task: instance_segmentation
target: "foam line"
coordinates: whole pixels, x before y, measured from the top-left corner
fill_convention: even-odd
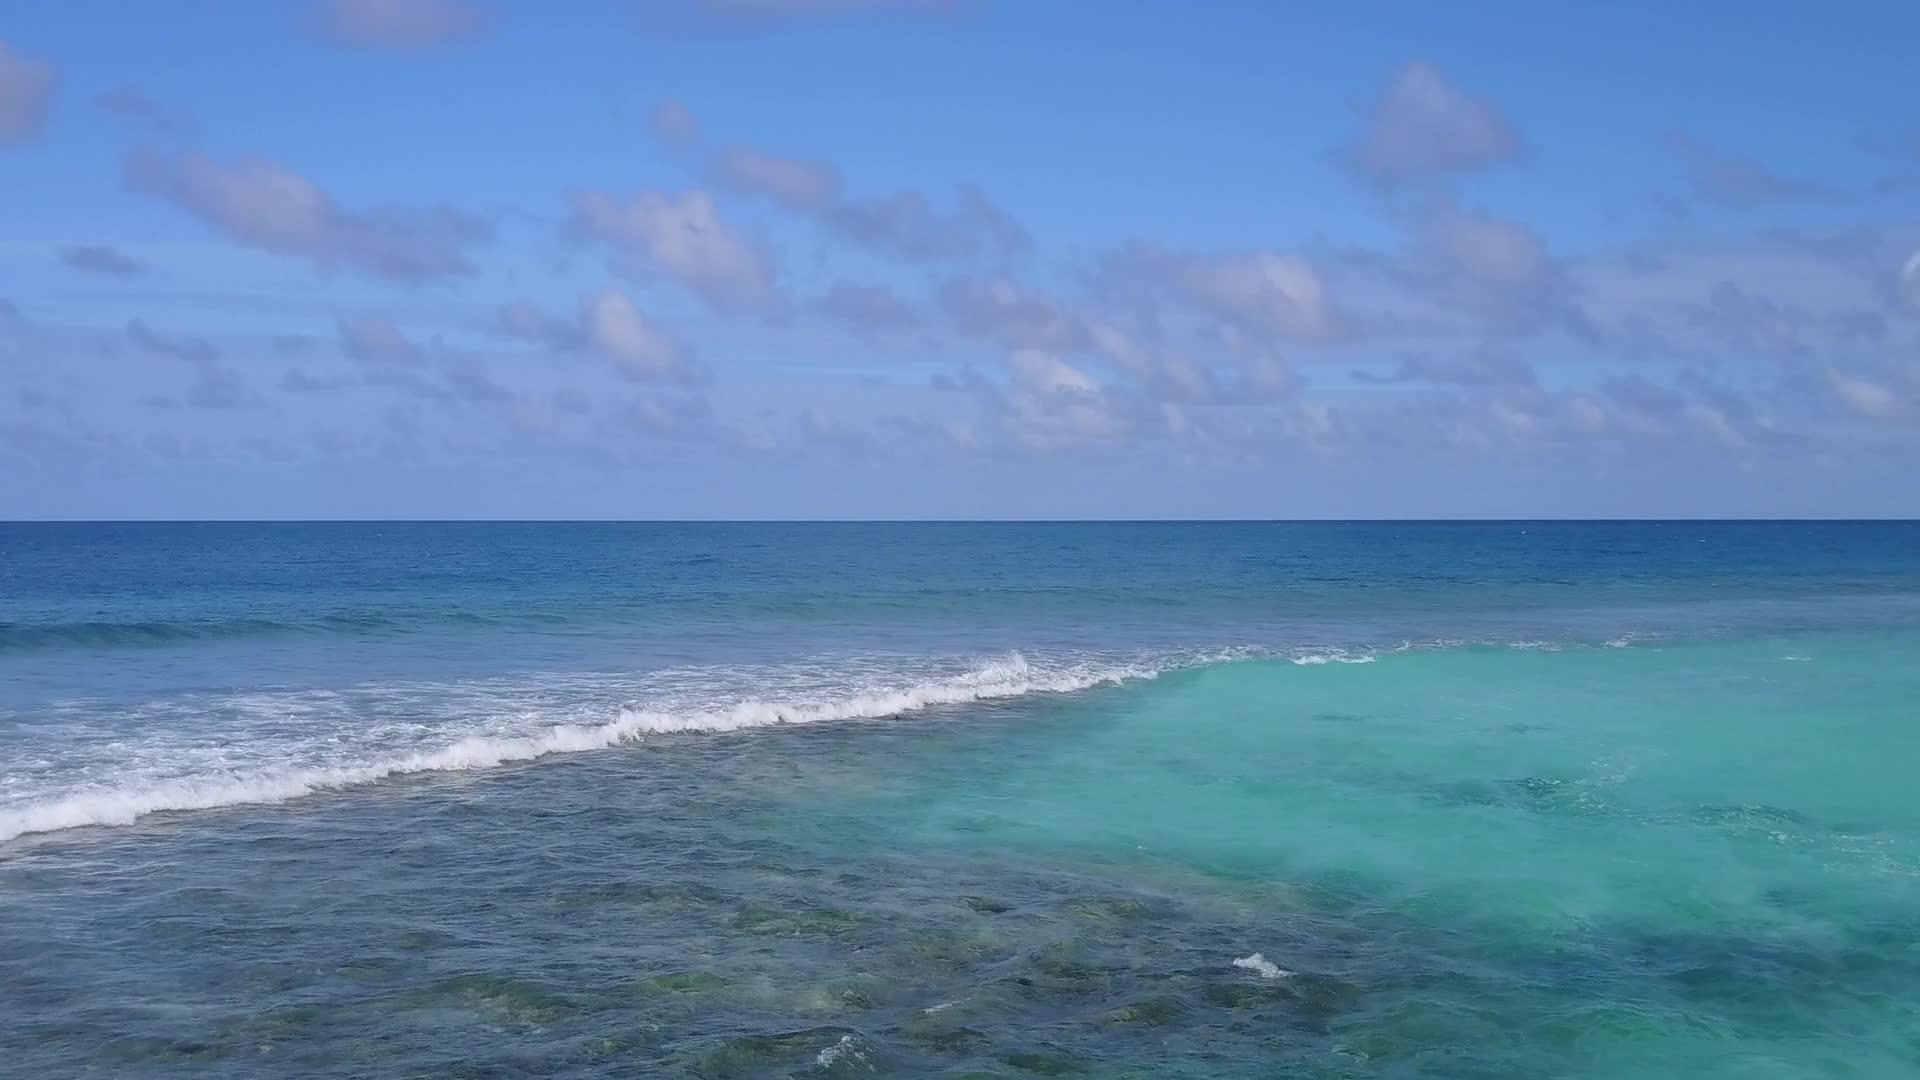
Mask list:
[[[0,812],[0,843],[22,835],[89,826],[126,825],[152,813],[209,809],[234,805],[280,803],[320,791],[351,787],[409,774],[480,770],[549,756],[608,748],[649,734],[730,731],[779,725],[882,718],[939,706],[1044,693],[1069,693],[1101,685],[1156,677],[1164,668],[1144,665],[1081,666],[1054,671],[1036,669],[1017,653],[955,677],[804,702],[750,700],[724,707],[680,713],[622,709],[614,719],[599,725],[557,724],[537,733],[515,737],[471,737],[429,750],[347,765],[284,768],[123,787],[105,786]]]

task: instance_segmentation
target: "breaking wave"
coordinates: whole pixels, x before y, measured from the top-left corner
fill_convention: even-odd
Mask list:
[[[209,774],[155,783],[108,784],[0,811],[0,843],[22,835],[97,825],[125,825],[153,813],[283,802],[321,791],[352,787],[409,774],[479,770],[556,755],[604,749],[651,734],[730,731],[784,725],[881,718],[942,706],[1039,694],[1070,693],[1102,685],[1154,678],[1179,662],[1161,664],[1082,664],[1051,668],[1035,666],[1016,653],[955,676],[808,700],[748,700],[716,708],[673,711],[622,708],[612,720],[598,724],[556,724],[522,736],[473,736],[425,750],[350,763]]]
[[[444,723],[382,729],[383,739],[368,740],[365,731],[320,731],[328,712],[297,697],[262,695],[227,699],[226,705],[279,719],[275,728],[237,732],[238,740],[191,747],[156,745],[149,761],[93,761],[84,783],[59,782],[60,767],[42,773],[43,791],[0,802],[0,844],[20,836],[90,826],[123,825],[155,813],[283,802],[319,792],[356,787],[410,774],[480,770],[557,755],[605,749],[650,735],[726,732],[786,725],[883,718],[939,707],[1038,694],[1068,694],[1098,686],[1151,679],[1169,671],[1240,660],[1263,660],[1309,668],[1377,663],[1385,654],[1369,648],[1262,649],[1240,647],[1132,661],[1056,658],[1033,664],[1017,652],[948,676],[842,667],[800,681],[771,668],[752,677],[739,694],[657,681],[636,695],[651,706],[594,708],[594,699],[618,701],[635,688],[581,682],[558,695],[499,685],[464,687],[421,684],[410,691],[440,698]],[[163,729],[177,734],[194,720],[191,700],[161,714]],[[1393,653],[1480,646],[1459,640],[1401,644]],[[359,715],[386,713],[381,699],[364,698]],[[510,722],[486,724],[477,718],[510,710]],[[1505,642],[1493,646],[1529,651],[1534,642]],[[95,725],[118,747],[111,725]]]

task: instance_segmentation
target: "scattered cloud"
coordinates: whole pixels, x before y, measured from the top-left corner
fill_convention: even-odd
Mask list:
[[[103,93],[96,98],[96,104],[104,111],[144,125],[158,135],[177,135],[189,130],[191,123],[185,114],[162,105],[133,87],[121,85]]]
[[[576,388],[563,387],[548,394],[523,394],[514,399],[510,412],[510,421],[517,430],[542,435],[554,435],[563,431],[570,417],[582,416],[592,412],[592,400]]]
[[[208,340],[190,335],[165,336],[153,330],[143,319],[135,318],[127,323],[125,330],[127,339],[140,348],[153,353],[192,363],[211,363],[219,360],[221,351]]]
[[[1906,411],[1906,404],[1897,393],[1886,385],[1869,377],[1847,372],[1831,371],[1826,376],[1833,391],[1848,409],[1862,416],[1877,419],[1894,416]]]
[[[504,306],[496,312],[495,328],[500,335],[560,352],[590,349],[611,360],[626,377],[639,381],[697,382],[698,374],[685,347],[638,309],[624,293],[611,288],[582,297],[576,318],[565,318],[522,300]]]
[[[1088,328],[1096,350],[1133,381],[1139,392],[1154,402],[1207,407],[1235,407],[1267,405],[1292,395],[1302,383],[1289,364],[1270,351],[1238,351],[1209,363],[1196,358],[1192,351],[1138,339],[1107,323],[1094,323]]]
[[[950,15],[965,11],[975,0],[653,0],[642,8],[643,25],[665,30],[682,29],[718,31],[747,31],[798,26],[835,18],[863,15],[898,14]]]
[[[511,402],[515,399],[514,393],[482,371],[472,367],[460,367],[448,372],[445,376],[446,383],[453,394],[460,401],[475,404],[503,404]]]
[[[703,395],[691,393],[650,393],[634,399],[625,406],[614,411],[610,419],[616,429],[658,437],[681,439],[711,437],[714,432],[714,412],[710,401]]]
[[[938,210],[923,193],[907,188],[882,197],[845,200],[826,209],[821,220],[849,241],[874,251],[904,259],[922,261],[967,259],[980,255],[1013,255],[1025,251],[1032,243],[1026,229],[972,185],[960,187],[953,211]]]
[[[343,353],[356,362],[368,365],[418,365],[425,361],[427,354],[423,347],[410,339],[390,320],[376,316],[340,317],[335,323]]]
[[[445,385],[419,370],[402,367],[381,367],[368,370],[360,377],[359,384],[397,391],[428,403],[438,405],[451,404],[454,400],[454,395]],[[408,413],[409,418],[418,414]]]
[[[866,284],[841,279],[835,281],[826,293],[814,302],[814,308],[856,330],[864,332],[882,332],[917,327],[922,321],[917,310],[884,285]]]
[[[636,380],[685,381],[691,378],[692,372],[682,347],[657,327],[620,291],[606,290],[588,297],[583,303],[583,321],[587,342],[616,363],[623,373]]]
[[[1533,366],[1524,359],[1508,351],[1482,347],[1463,356],[1439,356],[1429,353],[1419,353],[1403,356],[1392,372],[1382,375],[1357,370],[1352,373],[1356,381],[1380,384],[1418,383],[1469,388],[1533,387],[1539,384]]]
[[[90,431],[69,419],[57,426],[37,420],[0,420],[0,452],[7,453],[45,467],[56,468],[123,457],[127,449],[125,441],[118,434]]]
[[[365,48],[407,51],[420,50],[455,42],[474,36],[485,28],[487,19],[481,8],[464,0],[322,0],[314,7],[314,23],[322,34],[342,44]]]
[[[287,371],[282,377],[278,385],[284,391],[296,394],[326,393],[342,389],[355,384],[355,379],[344,376],[327,377],[311,375],[303,369],[295,368]]]
[[[1093,396],[1100,392],[1098,385],[1092,377],[1050,353],[1036,349],[1016,349],[1008,354],[1007,365],[1015,384],[1025,390],[1047,395],[1063,394]]]
[[[678,194],[644,188],[624,202],[605,192],[584,191],[573,198],[573,227],[580,234],[605,243],[623,255],[668,273],[717,310],[766,309],[776,304],[772,270],[764,253],[721,220],[709,193],[695,188]]]
[[[240,410],[258,407],[262,402],[238,372],[222,363],[220,350],[207,339],[190,335],[164,335],[152,329],[144,320],[135,318],[126,325],[125,334],[129,341],[142,350],[186,363],[193,369],[193,375],[181,403],[192,408],[216,411]],[[170,408],[174,403],[171,399],[155,399],[149,403]]]
[[[1418,59],[1402,66],[1372,110],[1359,137],[1336,152],[1336,159],[1353,176],[1372,185],[1395,187],[1420,181],[1471,173],[1524,160],[1527,146],[1494,103],[1465,93],[1431,65]]]
[[[837,170],[828,164],[770,155],[744,147],[732,147],[717,153],[712,167],[716,180],[727,187],[760,195],[792,211],[809,214],[818,213],[832,206],[839,200],[841,181]]]
[[[1300,342],[1327,342],[1342,337],[1348,330],[1324,279],[1312,263],[1297,254],[1261,251],[1208,255],[1170,253],[1149,245],[1136,245],[1107,258],[1100,274],[1108,288],[1145,302],[1168,297],[1245,333]]]
[[[183,400],[188,407],[214,411],[228,411],[256,408],[262,405],[261,399],[250,388],[242,376],[232,368],[216,363],[201,363],[195,365],[194,373]]]
[[[1016,349],[1004,359],[1009,379],[1004,389],[979,384],[979,394],[992,410],[997,425],[1016,446],[1030,451],[1045,452],[1112,446],[1135,427],[1089,373],[1044,350]]]
[[[1839,189],[1817,182],[1786,176],[1755,158],[1724,151],[1690,134],[1675,131],[1664,138],[1664,146],[1681,161],[1694,194],[1699,200],[1737,209],[1744,209],[1771,203],[1803,201],[1820,202],[1842,201],[1848,196]]]
[[[245,244],[275,253],[307,259],[322,267],[348,269],[376,277],[404,281],[423,281],[467,274],[474,270],[468,250],[490,238],[490,229],[484,221],[444,206],[420,207],[399,206],[348,211],[309,179],[271,162],[246,159],[227,165],[196,153],[170,155],[144,150],[127,159],[126,177],[134,189],[177,206]]]
[[[960,0],[700,0],[701,5],[711,11],[742,14],[799,15],[870,11],[947,12],[959,10]]]
[[[1814,313],[1742,286],[1731,280],[1721,280],[1703,301],[1682,307],[1679,319],[1686,329],[1700,332],[1710,347],[1751,355],[1806,354],[1820,331]]]
[[[1366,250],[1306,244],[1209,253],[1137,243],[1092,268],[1013,261],[1033,245],[1026,228],[975,188],[860,191],[834,162],[703,142],[696,117],[678,101],[654,109],[652,129],[704,188],[573,195],[570,228],[622,270],[673,281],[721,318],[654,307],[641,294],[587,285],[576,307],[498,301],[497,286],[543,296],[538,259],[503,263],[481,291],[408,304],[343,292],[301,302],[402,314],[341,316],[323,339],[235,335],[275,360],[261,386],[349,416],[377,395],[395,410],[361,418],[357,446],[478,447],[493,429],[592,439],[621,432],[635,454],[838,450],[858,457],[898,449],[887,433],[921,432],[921,445],[984,454],[1124,451],[1176,460],[1274,461],[1291,454],[1387,460],[1447,451],[1522,458],[1580,450],[1753,462],[1771,449],[1910,438],[1920,403],[1920,225],[1908,219],[1711,234],[1708,217],[1620,249],[1569,254],[1541,228],[1462,201],[1447,181],[1525,160],[1529,149],[1498,108],[1418,61],[1400,70],[1337,158],[1402,240]],[[244,245],[324,269],[410,285],[472,274],[489,223],[444,206],[344,207],[312,179],[272,161],[217,159],[164,140],[125,162],[127,184]],[[697,356],[771,352],[780,320],[730,318],[784,310],[782,286],[798,279],[814,316],[867,335],[908,362],[848,402],[847,411],[781,398],[792,372],[709,385]],[[1666,139],[1695,203],[1740,209],[1844,203],[1861,217],[1896,205],[1790,175],[1687,134]],[[233,411],[263,404],[211,339],[154,329],[139,319],[125,324],[118,353],[174,377],[157,408]],[[476,32],[481,8],[459,3],[361,3],[321,4],[329,16],[359,11],[356,44],[416,49]],[[42,101],[18,112],[20,59],[0,46],[0,140],[24,138],[40,122],[54,77],[46,64]],[[48,323],[14,335],[18,309],[0,300],[0,363],[42,379],[24,342],[57,344],[75,329]],[[99,108],[167,137],[184,133],[188,120],[123,86],[98,97]],[[744,222],[778,213],[823,249],[815,262],[777,267],[769,241]],[[149,269],[133,252],[102,244],[59,248],[63,266],[127,278]],[[709,14],[789,17],[888,4],[700,2]],[[789,338],[796,353],[846,344],[811,323]],[[46,392],[21,382],[20,416],[52,416]],[[506,363],[458,347],[476,328],[493,334]],[[198,461],[195,437],[170,434],[150,447]],[[16,442],[51,447],[53,435],[14,428]],[[925,410],[912,418],[877,417],[865,409]],[[360,387],[345,401],[311,399]],[[555,280],[579,269],[555,260]],[[608,397],[623,378],[642,385]],[[554,388],[562,374],[587,388]]]
[[[965,279],[950,280],[940,292],[940,303],[953,325],[963,333],[996,341],[1011,349],[1025,348],[1073,351],[1089,344],[1088,330],[1080,319],[1044,295],[1025,289],[1008,279],[996,278],[982,282]]]
[[[581,323],[557,316],[530,302],[514,301],[500,307],[496,312],[495,327],[499,333],[509,338],[534,343],[560,351],[570,351],[584,347],[586,343],[586,335]]]
[[[57,77],[53,65],[15,52],[5,41],[0,41],[0,146],[25,141],[40,130],[56,89]]]
[[[697,119],[684,103],[674,99],[668,99],[657,105],[649,115],[649,126],[655,136],[665,142],[673,144],[684,144],[697,140],[700,134]]]
[[[1576,284],[1579,308],[1590,317],[1600,345],[1613,356],[1635,362],[1706,365],[1727,361],[1748,367],[1792,361],[1869,359],[1915,349],[1913,314],[1900,294],[1901,259],[1920,239],[1920,227],[1843,227],[1827,230],[1779,230],[1761,234],[1690,238],[1653,248],[1649,259],[1593,256],[1563,262],[1562,276]],[[1815,379],[1802,388],[1804,393],[1823,393]]]
[[[1447,208],[1428,213],[1415,224],[1413,248],[1403,265],[1402,281],[1419,294],[1476,317],[1487,329],[1507,333],[1526,333],[1551,325],[1576,328],[1579,333],[1587,332],[1585,320],[1570,298],[1571,286],[1540,235],[1528,226],[1485,213]]]
[[[971,183],[957,187],[951,209],[942,209],[918,189],[902,189],[880,196],[846,197],[840,170],[831,163],[772,154],[751,147],[735,146],[720,149],[710,157],[708,171],[720,187],[761,197],[789,211],[811,219],[848,242],[887,257],[920,262],[1018,255],[1031,247],[1031,238],[1025,227]],[[668,102],[656,110],[655,131],[666,129],[669,142],[692,142],[698,129],[693,115],[679,102]],[[661,124],[662,110],[669,122]]]
[[[145,274],[149,268],[146,262],[112,247],[101,245],[80,245],[64,248],[59,253],[59,260],[71,269],[117,277],[133,277]]]
[[[251,436],[242,441],[243,446],[261,460],[279,463],[295,460],[297,456],[294,450],[279,440],[263,436]]]
[[[801,442],[805,445],[821,448],[855,461],[862,460],[875,449],[875,440],[872,433],[860,425],[832,415],[817,407],[809,407],[800,411],[794,420]]]

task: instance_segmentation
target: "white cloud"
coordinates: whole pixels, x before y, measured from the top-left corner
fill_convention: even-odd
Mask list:
[[[145,124],[159,134],[174,135],[182,133],[191,126],[185,114],[160,104],[133,87],[122,85],[101,94],[96,100],[96,104],[105,111]]]
[[[665,142],[677,144],[690,142],[698,138],[699,130],[697,118],[685,104],[676,99],[668,99],[655,106],[649,117],[649,125],[655,136]]]
[[[1446,214],[1432,220],[1423,232],[1423,238],[1454,271],[1502,288],[1524,290],[1534,288],[1548,276],[1551,263],[1544,244],[1534,231],[1520,224],[1486,215],[1460,212]]]
[[[1498,108],[1489,101],[1466,94],[1430,64],[1415,60],[1401,68],[1374,109],[1361,136],[1341,151],[1342,162],[1354,176],[1389,187],[1429,178],[1468,173],[1518,161],[1525,156],[1525,146]]]
[[[1527,332],[1555,324],[1584,330],[1586,319],[1573,304],[1570,285],[1539,234],[1523,224],[1483,213],[1445,208],[1429,213],[1416,224],[1414,246],[1404,276],[1407,284],[1424,296],[1477,317],[1485,330]]]
[[[757,19],[823,16],[869,12],[901,12],[940,13],[958,11],[965,0],[696,0],[699,7],[716,15]]]
[[[78,245],[61,249],[59,253],[60,261],[72,269],[116,277],[134,277],[147,273],[148,267],[144,261],[113,247],[102,245]]]
[[[344,352],[354,361],[366,364],[416,364],[425,360],[426,352],[420,345],[410,339],[390,320],[376,315],[337,319],[336,326]]]
[[[1020,389],[1044,395],[1097,395],[1100,387],[1091,376],[1063,361],[1053,354],[1034,349],[1016,349],[1007,356],[1007,365],[1015,383]]]
[[[1004,360],[1011,380],[1003,392],[982,384],[979,389],[985,402],[996,410],[1002,431],[1017,445],[1039,452],[1115,445],[1133,426],[1114,406],[1093,376],[1051,353],[1035,349],[1015,349]]]
[[[1575,394],[1568,397],[1565,404],[1566,416],[1571,427],[1580,434],[1590,436],[1599,434],[1608,428],[1609,415],[1604,406],[1588,394]]]
[[[983,282],[960,279],[949,281],[940,293],[940,303],[957,329],[971,335],[994,339],[1011,348],[1072,350],[1086,344],[1090,335],[1080,320],[1045,295],[1022,287],[1009,279],[997,277]]]
[[[551,314],[534,304],[524,301],[513,301],[498,308],[495,325],[499,332],[509,337],[541,344],[564,351],[580,347],[585,341],[585,332],[580,324]]]
[[[1736,427],[1725,411],[1714,405],[1703,402],[1693,402],[1687,406],[1686,415],[1702,430],[1718,442],[1730,448],[1746,448],[1750,443]]]
[[[912,305],[901,299],[887,286],[866,284],[840,279],[813,305],[819,310],[859,330],[866,331],[894,330],[916,326],[920,323],[920,315]]]
[[[1025,228],[976,188],[965,184],[959,191],[953,211],[940,210],[921,192],[905,188],[885,196],[844,200],[828,208],[822,221],[851,242],[889,256],[918,261],[961,260],[984,254],[1011,255],[1025,250],[1032,242]]]
[[[507,304],[497,311],[496,330],[506,336],[564,352],[589,347],[614,362],[624,374],[637,381],[693,381],[695,374],[684,347],[639,310],[625,294],[612,288],[581,297],[577,318],[571,319],[547,312],[536,305],[522,301]],[[556,401],[559,406],[576,405],[572,411],[585,411],[585,403],[571,399]]]
[[[981,440],[973,424],[963,419],[949,418],[939,425],[939,430],[942,436],[955,447],[965,450],[973,450],[979,448]]]
[[[1895,393],[1879,383],[1868,379],[1831,371],[1827,378],[1835,393],[1848,408],[1861,415],[1872,418],[1882,418],[1900,411],[1900,401]]]
[[[1531,364],[1521,357],[1501,350],[1483,347],[1460,357],[1443,357],[1420,353],[1404,356],[1390,373],[1381,376],[1356,370],[1353,377],[1360,382],[1384,384],[1417,383],[1475,388],[1530,387],[1538,384],[1537,376]]]
[[[219,349],[206,339],[188,335],[166,336],[154,331],[143,319],[135,318],[126,325],[126,335],[131,342],[145,350],[196,364],[212,363],[219,360],[221,354]]]
[[[586,337],[591,345],[616,362],[628,376],[637,380],[671,380],[687,378],[690,373],[681,347],[658,328],[621,293],[615,290],[604,290],[585,299],[583,303],[583,321]]]
[[[1690,134],[1675,132],[1666,137],[1664,145],[1682,161],[1695,194],[1701,199],[1733,207],[1751,207],[1771,202],[1812,201],[1835,201],[1845,198],[1844,194],[1831,186],[1784,175],[1758,159],[1722,150]]]
[[[244,243],[276,253],[304,257],[327,267],[344,267],[387,279],[420,280],[466,274],[474,269],[466,250],[486,240],[490,231],[483,221],[445,207],[390,207],[354,212],[342,207],[312,181],[273,162],[245,159],[229,166],[193,152],[174,156],[143,151],[128,159],[126,173],[133,187],[184,209]]]
[[[452,42],[477,34],[484,26],[485,18],[480,8],[463,0],[323,0],[316,6],[316,21],[324,33],[342,43],[362,47],[401,50],[417,50]]]
[[[0,41],[0,145],[23,141],[39,131],[56,88],[56,74],[51,64],[14,52],[4,41]]]
[[[830,162],[788,157],[745,146],[733,146],[714,152],[707,167],[716,184],[730,190],[754,194],[813,221],[851,243],[887,257],[911,261],[963,261],[980,256],[1010,256],[1027,251],[1032,241],[1024,226],[972,184],[959,185],[951,209],[939,207],[920,190],[901,189],[879,196],[845,197],[841,171]],[[692,113],[678,101],[668,101],[657,107],[651,120],[656,136],[669,143],[692,145],[698,142],[698,125]]]
[[[1172,266],[1175,284],[1189,302],[1243,328],[1299,340],[1316,341],[1331,339],[1339,333],[1340,321],[1324,282],[1311,264],[1298,256],[1264,251],[1224,256],[1190,256],[1176,259]]]
[[[734,147],[721,151],[715,158],[713,168],[718,180],[730,187],[759,194],[788,209],[802,213],[817,213],[838,201],[841,181],[837,170],[827,164],[777,156],[742,147]]]
[[[595,191],[582,192],[574,197],[574,219],[577,230],[668,272],[716,309],[763,308],[774,304],[773,274],[763,254],[722,222],[707,192],[695,189],[676,194],[643,188],[625,203],[606,193]]]
[[[157,407],[172,408],[183,404],[188,407],[213,411],[239,410],[257,407],[261,402],[239,373],[221,363],[221,351],[206,339],[189,335],[166,336],[155,331],[142,319],[133,319],[126,325],[126,335],[130,341],[141,349],[185,362],[193,369],[193,377],[181,399],[164,397],[150,399],[148,403]]]

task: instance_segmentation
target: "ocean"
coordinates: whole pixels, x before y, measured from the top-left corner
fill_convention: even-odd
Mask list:
[[[1475,523],[571,524],[0,524],[0,1071],[24,1077],[1907,1077],[1920,1072],[1920,525],[1909,523]]]

